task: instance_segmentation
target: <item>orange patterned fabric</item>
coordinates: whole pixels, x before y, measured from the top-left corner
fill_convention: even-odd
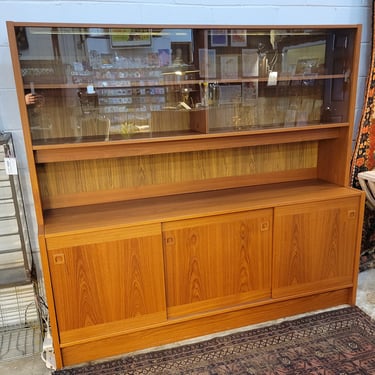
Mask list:
[[[375,149],[375,50],[374,45],[375,47],[374,19],[373,22],[373,29],[372,44],[373,46],[367,81],[367,88],[364,100],[364,106],[355,149],[353,155],[351,169],[352,173],[351,177],[352,185],[360,189],[357,176],[359,172],[370,170],[375,167],[374,153]],[[374,7],[373,7],[373,17],[375,20]]]
[[[351,167],[351,183],[353,187],[361,189],[358,180],[358,173],[374,169],[375,167],[375,76],[375,31],[374,29],[375,13],[374,0],[372,12],[373,16],[372,47],[372,51],[367,82],[363,111],[357,138],[356,146],[353,155]],[[375,268],[375,211],[366,205],[364,218],[362,238],[360,265],[360,272],[371,268]]]

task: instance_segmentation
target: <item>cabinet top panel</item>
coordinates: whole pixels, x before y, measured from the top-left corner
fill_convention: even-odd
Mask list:
[[[359,25],[262,27],[236,26],[183,26],[89,25],[14,23],[8,21],[8,31],[24,129],[35,147],[46,145],[66,143],[101,142],[142,139],[200,134],[223,134],[245,131],[270,130],[295,127],[308,127],[325,124],[346,124],[351,122],[356,80],[358,48],[360,29]]]
[[[172,197],[160,197],[112,203],[49,210],[45,212],[46,221],[45,232],[47,239],[52,237],[69,236],[75,233],[85,233],[95,231],[112,229],[137,225],[155,224],[165,222],[217,215],[222,215],[237,212],[244,212],[248,210],[257,210],[294,204],[300,204],[308,201],[324,208],[323,200],[355,197],[359,199],[362,193],[355,189],[350,189],[315,180],[304,180],[304,181],[220,190],[190,194],[182,194]],[[60,238],[56,238],[57,243]]]

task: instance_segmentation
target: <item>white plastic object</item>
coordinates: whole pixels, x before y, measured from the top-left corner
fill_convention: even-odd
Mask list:
[[[54,352],[53,347],[52,339],[51,335],[49,331],[48,330],[45,339],[44,337],[43,345],[43,349],[41,353],[41,358],[42,360],[45,364],[47,368],[52,370],[56,370],[56,364]]]

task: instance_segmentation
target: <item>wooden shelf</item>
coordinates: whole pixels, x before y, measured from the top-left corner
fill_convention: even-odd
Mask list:
[[[48,163],[79,160],[99,159],[143,155],[162,154],[178,152],[186,152],[210,149],[219,149],[261,145],[272,144],[331,139],[338,138],[340,134],[340,128],[347,127],[347,124],[340,124],[318,125],[294,128],[281,128],[269,130],[245,131],[207,134],[193,133],[189,135],[171,136],[148,138],[132,138],[110,141],[100,141],[69,143],[40,144],[33,146],[35,161],[37,163]]]
[[[342,187],[317,180],[302,181],[238,188],[161,197],[142,199],[104,204],[49,210],[45,211],[45,235],[47,239],[52,237],[63,236],[92,231],[108,230],[112,228],[140,225],[205,216],[218,215],[234,212],[238,212],[292,204],[301,203],[307,200],[316,202],[326,199],[346,198],[355,195],[359,196],[361,192],[353,189]]]

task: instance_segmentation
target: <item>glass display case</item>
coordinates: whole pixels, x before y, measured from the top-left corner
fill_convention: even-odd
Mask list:
[[[33,144],[42,144],[152,138],[200,134],[217,134],[334,124],[348,122],[349,104],[349,82],[353,71],[354,41],[357,29],[321,27],[291,28],[222,28],[218,29],[162,27],[157,28],[79,27],[53,25],[14,27],[25,95],[32,94],[32,103],[28,105],[28,118]]]

